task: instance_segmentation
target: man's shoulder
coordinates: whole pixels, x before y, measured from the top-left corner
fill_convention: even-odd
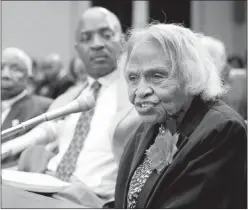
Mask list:
[[[25,107],[31,111],[31,109],[34,110],[39,110],[46,111],[51,104],[52,104],[53,100],[53,99],[46,97],[33,94],[29,94],[25,97],[19,102],[21,106]]]
[[[36,103],[46,104],[50,104],[49,105],[53,102],[53,99],[43,96],[40,96],[35,94],[31,94],[30,96],[30,100],[31,100]]]

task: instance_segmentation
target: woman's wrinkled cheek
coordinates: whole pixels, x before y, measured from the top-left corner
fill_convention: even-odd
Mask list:
[[[167,118],[168,120],[169,115],[167,110],[165,106],[164,107],[163,103],[161,103],[156,110],[157,115],[160,122],[162,122],[166,120]]]

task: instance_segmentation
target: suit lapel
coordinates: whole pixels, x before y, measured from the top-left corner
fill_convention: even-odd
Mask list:
[[[150,144],[153,139],[154,135],[155,134],[157,129],[156,130],[157,125],[147,125],[149,126],[145,127],[144,132],[141,133],[136,136],[136,140],[139,142],[136,155],[134,156],[134,160],[132,164],[131,170],[131,174],[133,174],[134,171],[140,163],[144,154],[145,154],[145,151]]]
[[[21,112],[21,108],[23,101],[28,99],[30,96],[31,95],[27,95],[25,96],[21,99],[12,105],[12,106],[10,111],[6,117],[2,125],[2,130],[8,129],[8,128],[12,127],[12,121],[17,119],[18,120],[19,120],[21,124],[21,120],[20,119],[23,113]]]
[[[136,141],[138,145],[137,147],[136,154],[135,154],[132,162],[130,171],[128,175],[128,179],[126,185],[125,193],[124,204],[123,208],[126,208],[127,196],[129,188],[129,185],[134,172],[142,160],[142,158],[145,153],[145,151],[153,139],[154,135],[155,134],[157,125],[146,125],[143,130],[143,132],[138,133],[135,138],[131,141]]]

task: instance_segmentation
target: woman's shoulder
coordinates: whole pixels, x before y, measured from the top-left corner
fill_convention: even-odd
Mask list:
[[[212,105],[206,117],[215,124],[223,124],[230,123],[239,125],[246,128],[246,124],[245,121],[242,116],[238,113],[231,107],[221,100],[218,100],[217,102]],[[210,121],[209,123],[211,123]]]
[[[242,139],[246,139],[247,133],[247,125],[243,118],[234,110],[230,107],[220,100],[215,103],[211,106],[209,110],[196,128],[194,133],[198,135],[195,135],[201,138],[200,142],[207,142],[213,144],[231,140],[235,142],[236,141],[236,137],[237,135],[240,140]],[[210,141],[209,142],[209,138],[213,140]],[[214,140],[215,138],[217,141]]]

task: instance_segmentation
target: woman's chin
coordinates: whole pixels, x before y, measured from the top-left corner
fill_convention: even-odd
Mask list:
[[[159,117],[156,115],[141,115],[140,113],[140,117],[143,121],[144,122],[150,124],[154,124],[162,122],[161,118],[160,120]]]

